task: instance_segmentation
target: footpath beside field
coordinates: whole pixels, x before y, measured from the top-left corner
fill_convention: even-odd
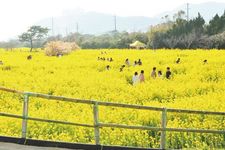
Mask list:
[[[17,144],[7,143],[0,142],[0,150],[68,150],[70,149],[58,148],[42,147],[30,146]]]

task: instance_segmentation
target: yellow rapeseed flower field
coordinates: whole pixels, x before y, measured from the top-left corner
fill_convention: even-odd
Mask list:
[[[4,61],[0,68],[0,85],[9,88],[14,89],[82,99],[133,104],[161,107],[215,111],[225,112],[225,51],[213,50],[103,50],[83,50],[75,51],[69,55],[58,57],[49,57],[45,55],[43,51],[35,52],[30,53],[24,50],[8,51],[0,50],[0,60]],[[77,104],[65,102],[50,101],[36,98],[30,98],[29,107],[29,116],[50,119],[93,124],[93,118],[91,106],[83,104]],[[76,127],[51,123],[44,123],[28,121],[28,137],[36,139],[57,140],[71,142],[94,143],[94,134],[93,129],[81,127]],[[150,131],[131,130],[111,128],[101,128],[101,144],[110,144],[128,146],[136,146],[158,148],[160,143],[160,132]],[[160,120],[161,114],[157,112],[151,111],[124,109],[100,106],[100,121],[106,123],[115,123],[131,125],[143,125],[147,126],[160,127]],[[225,136],[212,134],[183,133],[167,132],[167,147],[178,148],[208,148],[212,147],[221,148],[225,148]],[[225,130],[225,116],[210,116],[169,113],[168,118],[167,127],[182,128],[210,129]],[[17,114],[22,115],[22,109],[23,97],[19,95],[4,92],[0,92],[0,112]],[[4,117],[0,117],[0,135],[15,136],[21,136],[21,120],[17,119],[9,119]],[[134,71],[140,73],[143,69],[145,73],[145,82],[132,86],[132,78]],[[154,79],[150,77],[153,66],[164,73],[162,77]],[[172,76],[169,80],[165,78],[166,67],[171,67]],[[131,63],[130,67],[126,66],[120,73],[120,65],[124,65],[127,57]],[[133,66],[134,61],[141,58],[143,64],[140,66]],[[113,58],[113,62],[98,60],[98,57],[103,58]],[[175,63],[178,57],[182,60],[179,64]],[[27,55],[32,55],[32,60],[27,60]],[[106,70],[106,65],[110,65],[110,70]],[[209,63],[202,63],[205,59]]]

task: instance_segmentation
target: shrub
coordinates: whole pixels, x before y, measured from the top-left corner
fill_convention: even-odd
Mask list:
[[[65,55],[70,53],[71,51],[79,49],[79,46],[75,43],[66,42],[58,41],[52,41],[48,43],[45,46],[45,54],[48,56],[52,56]]]

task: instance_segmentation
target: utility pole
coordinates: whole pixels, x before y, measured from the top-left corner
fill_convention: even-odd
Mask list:
[[[113,31],[117,31],[117,19],[115,14],[114,18],[114,22],[115,30]]]
[[[187,21],[189,21],[189,3],[187,3]]]
[[[79,33],[79,25],[77,21],[76,26],[76,32]]]
[[[52,28],[51,26],[52,30],[52,36],[54,36],[54,20],[52,16]]]
[[[66,36],[68,36],[68,28],[66,26]]]

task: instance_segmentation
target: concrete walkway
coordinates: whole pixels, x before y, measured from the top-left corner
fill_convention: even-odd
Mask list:
[[[31,146],[16,144],[6,143],[0,142],[0,150],[72,150],[70,149],[58,148],[42,147]]]

